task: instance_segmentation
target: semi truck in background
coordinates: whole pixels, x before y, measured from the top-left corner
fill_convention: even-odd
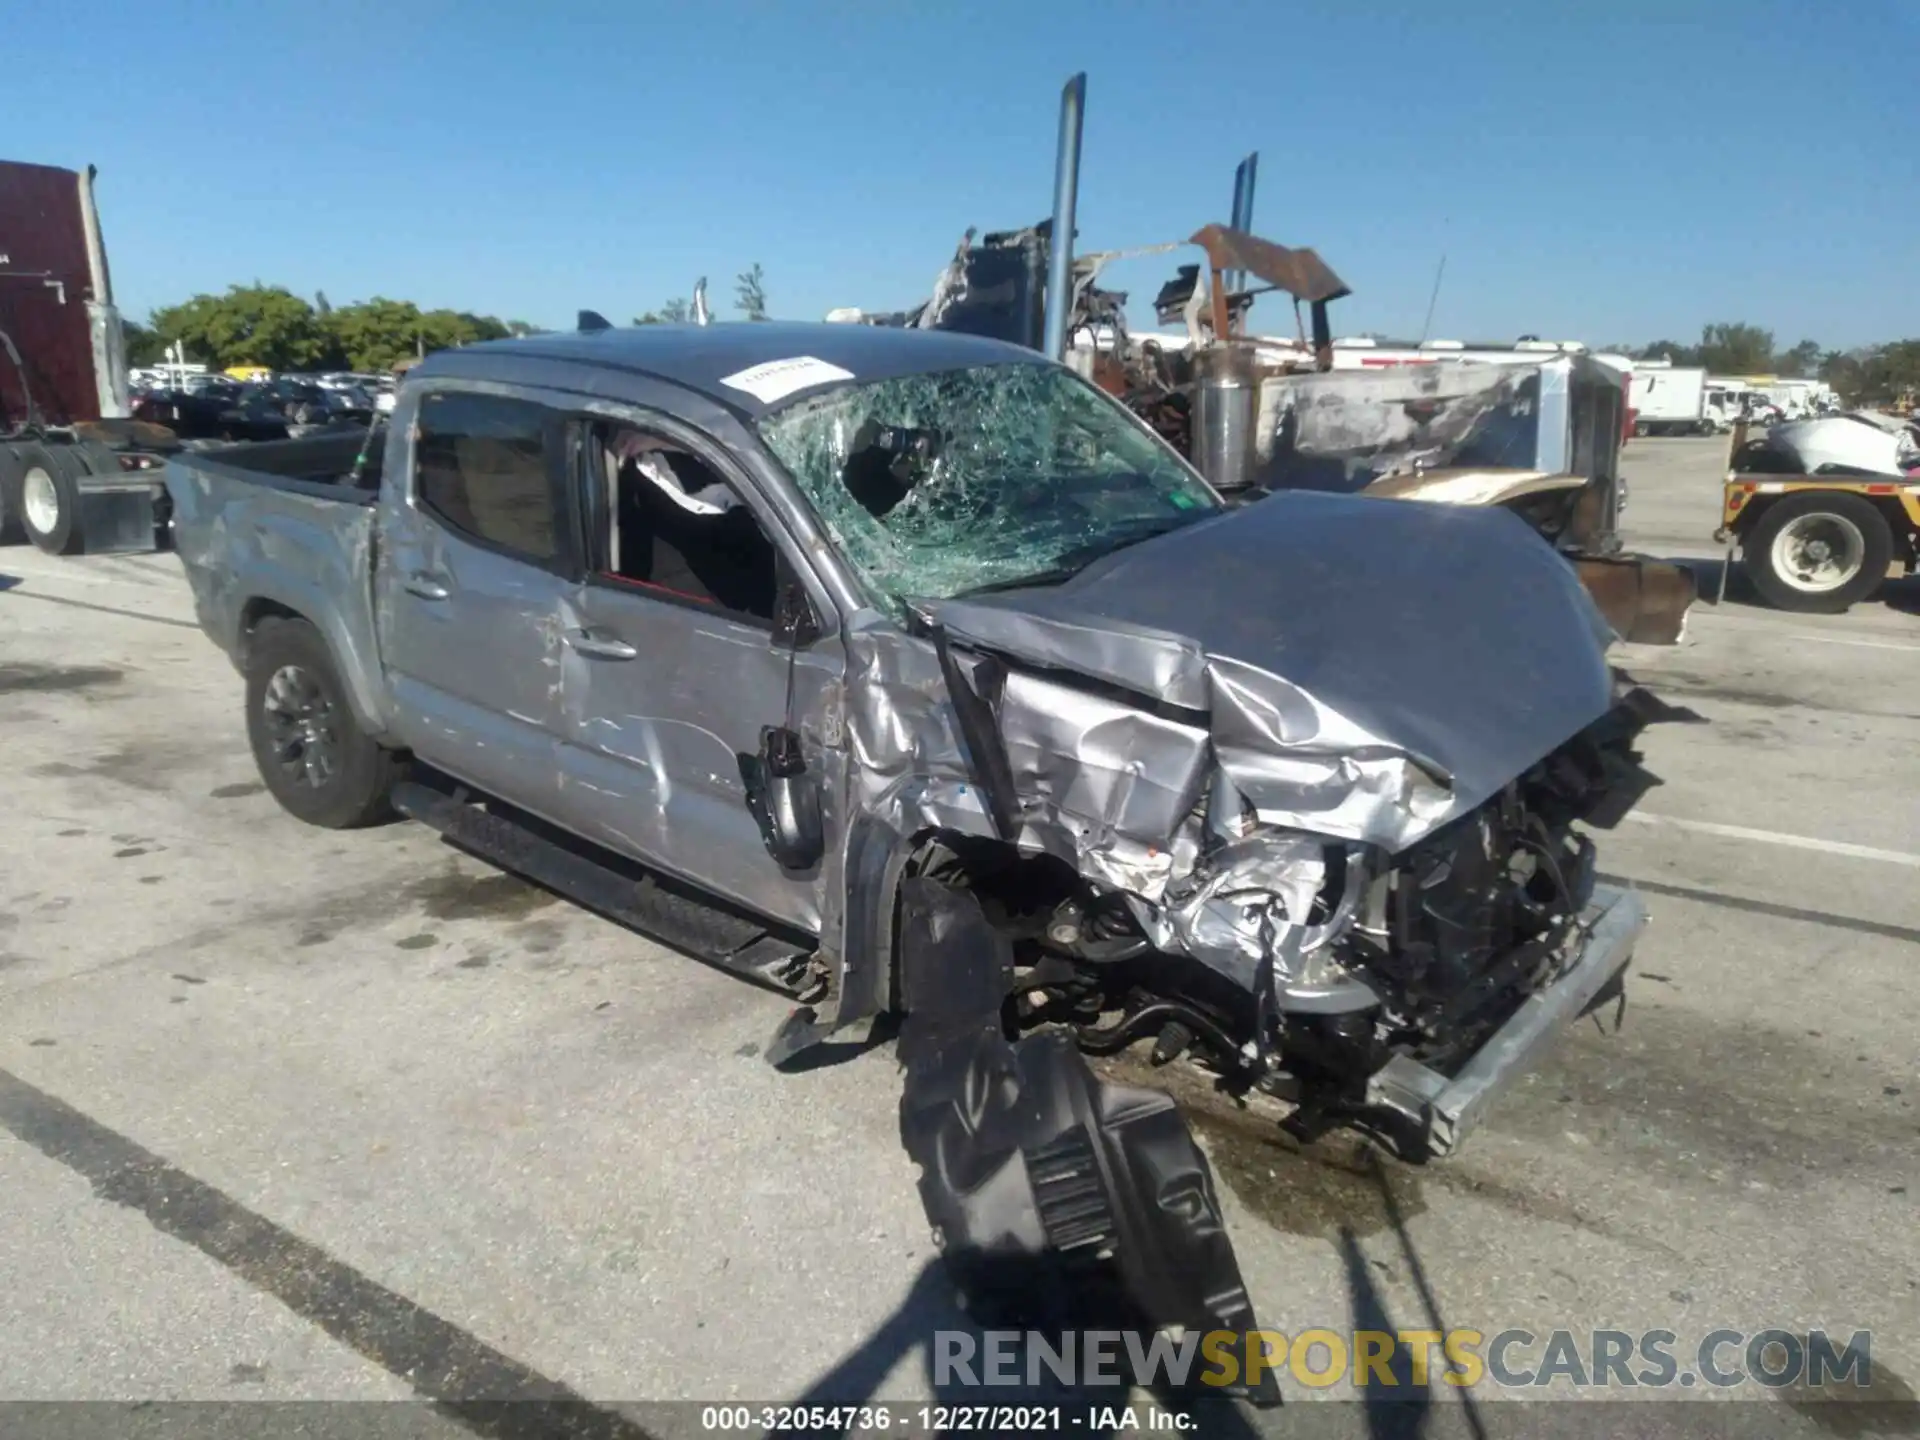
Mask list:
[[[42,550],[56,554],[151,550],[163,539],[168,508],[162,478],[165,456],[179,445],[171,430],[131,419],[122,321],[116,307],[93,194],[94,169],[79,172],[43,165],[0,161],[0,537],[17,539],[21,532]]]
[[[1675,366],[1663,361],[1638,361],[1633,364],[1632,398],[1635,410],[1634,433],[1640,436],[1713,434],[1731,425],[1731,420],[1711,404],[1705,368]]]

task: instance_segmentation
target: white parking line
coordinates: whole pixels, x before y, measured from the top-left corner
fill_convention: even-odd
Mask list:
[[[1784,632],[1787,639],[1815,641],[1845,646],[1916,653],[1920,653],[1920,645],[1873,641],[1803,632]]]
[[[1625,818],[1642,823],[1728,838],[1746,840],[1916,868],[1920,868],[1920,854],[1904,852],[1746,827],[1666,816],[1631,810]]]
[[[1763,618],[1725,614],[1696,607],[1686,616],[1689,623],[1697,619],[1716,624],[1763,631],[1780,638],[1866,648],[1882,649],[1907,652],[1920,652],[1920,644],[1865,639],[1818,631],[1802,631],[1785,629]]]

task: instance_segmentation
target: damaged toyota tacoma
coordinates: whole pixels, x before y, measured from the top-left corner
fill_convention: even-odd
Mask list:
[[[1082,1056],[1141,1047],[1296,1103],[1299,1126],[1359,1125],[1417,1157],[1446,1154],[1563,1023],[1617,994],[1645,913],[1633,892],[1597,883],[1590,827],[1608,828],[1652,782],[1633,748],[1643,725],[1670,712],[1608,667],[1609,631],[1573,572],[1513,514],[1302,492],[1234,509],[1139,419],[1069,370],[1020,347],[958,334],[849,326],[729,325],[612,330],[585,314],[581,332],[444,350],[412,372],[386,429],[177,457],[168,468],[176,538],[203,626],[245,676],[246,724],[263,780],[287,811],[318,826],[351,827],[399,810],[480,855],[797,1002],[768,1051],[777,1063],[880,1014],[904,1015],[902,1131],[948,1254],[985,1285],[1031,1262],[1113,1261],[1147,1324],[1251,1324],[1207,1167],[1164,1094],[1097,1081]]]

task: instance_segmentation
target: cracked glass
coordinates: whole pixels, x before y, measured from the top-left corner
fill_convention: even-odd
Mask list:
[[[1110,399],[1065,368],[1012,362],[846,385],[795,403],[759,421],[762,437],[813,506],[836,544],[878,595],[896,602],[910,598],[945,599],[969,593],[1062,581],[1107,553],[1218,513],[1223,504],[1202,479]]]

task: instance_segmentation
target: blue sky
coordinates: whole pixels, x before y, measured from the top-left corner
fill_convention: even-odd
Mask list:
[[[584,305],[622,322],[706,276],[730,300],[732,274],[759,260],[777,317],[816,318],[839,303],[891,309],[922,297],[965,226],[1012,228],[1049,210],[1059,87],[1075,69],[1090,75],[1079,227],[1083,249],[1153,244],[1227,217],[1234,164],[1250,149],[1262,155],[1255,230],[1284,243],[1314,245],[1356,293],[1334,307],[1336,331],[1417,334],[1441,253],[1448,261],[1431,333],[1452,338],[1694,339],[1704,321],[1746,320],[1833,347],[1920,334],[1920,4],[1916,0],[1453,3],[1077,3],[587,3],[145,0],[67,6],[0,0],[8,51],[69,58],[11,67],[0,101],[0,146],[9,158],[100,169],[99,200],[119,297],[128,314],[254,278],[344,302],[377,294],[562,326]],[[1166,256],[1115,270],[1138,315],[1171,266]],[[1267,301],[1256,320],[1284,330],[1291,316]]]

